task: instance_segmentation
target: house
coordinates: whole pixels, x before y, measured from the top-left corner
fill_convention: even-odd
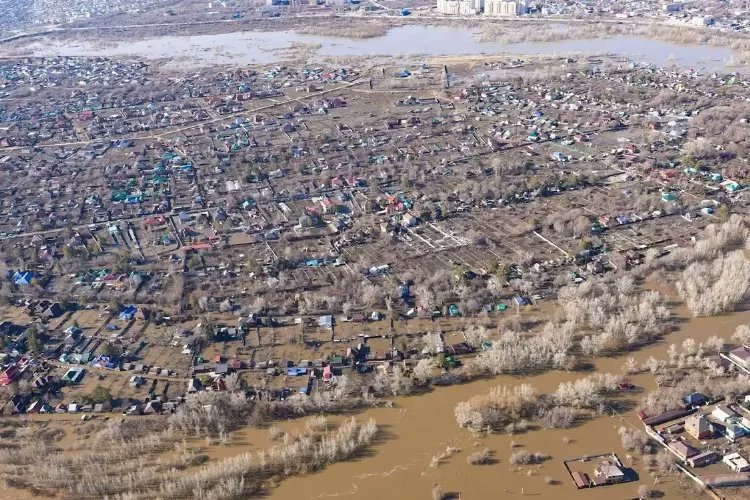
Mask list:
[[[689,458],[688,462],[691,467],[702,467],[717,462],[719,459],[719,455],[712,451],[707,451]]]
[[[403,215],[402,219],[401,224],[406,227],[411,227],[416,226],[419,222],[419,218],[410,213],[407,213]]]
[[[12,414],[17,414],[22,413],[25,408],[25,398],[19,394],[15,394],[8,401],[3,409],[3,413],[9,412]]]
[[[135,388],[139,388],[145,381],[146,380],[142,377],[137,375],[135,375],[131,377],[129,382],[131,387]]]
[[[596,478],[600,478],[605,480],[606,484],[616,484],[625,481],[626,477],[624,472],[613,460],[603,460],[594,468],[594,474]]]
[[[11,365],[3,371],[0,375],[0,386],[6,386],[12,383],[14,379],[19,375],[19,368],[15,365]]]
[[[713,433],[713,428],[707,418],[702,414],[693,414],[685,420],[685,429],[688,434],[694,438],[700,440],[712,437]]]
[[[746,346],[742,346],[733,350],[728,353],[728,357],[733,361],[739,365],[747,369],[750,369],[750,349]]]
[[[733,422],[730,423],[728,423],[725,429],[725,435],[730,439],[734,440],[747,434],[745,428],[738,424]]]
[[[670,443],[669,442],[669,446],[682,460],[686,460],[698,454],[700,452],[693,447],[681,441],[675,441]]]
[[[684,397],[683,401],[686,407],[689,408],[698,406],[702,406],[706,404],[707,400],[706,396],[696,392]]]
[[[61,380],[65,382],[69,382],[75,384],[80,383],[83,378],[85,371],[83,368],[70,368],[63,376]]]
[[[210,372],[213,368],[209,365],[204,363],[196,364],[193,368],[193,373],[196,374],[201,374]]]
[[[161,401],[154,400],[147,403],[142,410],[143,414],[150,415],[159,413],[161,409]]]
[[[344,366],[344,360],[342,356],[337,355],[333,355],[329,357],[329,364],[332,368],[333,369],[340,368]]]
[[[51,376],[47,375],[36,377],[38,378],[34,379],[33,384],[34,388],[40,389],[49,386],[54,380],[55,379]]]
[[[57,318],[61,316],[65,313],[64,309],[59,303],[55,302],[48,307],[42,314],[43,317],[50,319]]]
[[[202,386],[201,381],[195,378],[191,378],[188,383],[187,393],[194,393],[199,392],[202,388]]]
[[[162,215],[159,215],[151,217],[146,217],[143,221],[144,226],[148,228],[154,228],[162,226],[166,224],[166,218]]]
[[[711,414],[714,417],[720,421],[726,423],[730,419],[738,417],[738,414],[727,406],[720,404],[715,407]]]
[[[526,306],[531,304],[531,302],[526,298],[520,295],[517,294],[513,296],[513,301],[519,306]]]
[[[30,271],[17,271],[12,277],[12,281],[18,286],[26,286],[30,285],[34,277],[33,273]]]
[[[30,406],[26,409],[26,413],[29,414],[47,413],[51,413],[52,409],[46,402],[39,400],[32,402]]]
[[[140,415],[141,413],[141,409],[140,405],[133,405],[128,408],[128,410],[124,413],[129,416],[134,415]]]
[[[586,473],[578,471],[573,471],[571,475],[578,489],[591,487],[591,482],[589,477]]]
[[[119,316],[120,320],[126,321],[130,321],[134,318],[137,311],[136,307],[132,305],[127,307],[121,312]]]
[[[333,316],[329,315],[325,315],[320,317],[319,318],[318,323],[320,327],[330,329],[332,329],[334,322]]]
[[[745,472],[750,471],[750,463],[743,457],[737,453],[731,453],[723,457],[722,462],[728,466],[732,471],[737,472]]]
[[[678,434],[684,431],[685,427],[682,425],[678,423],[666,427],[664,431],[670,434]]]

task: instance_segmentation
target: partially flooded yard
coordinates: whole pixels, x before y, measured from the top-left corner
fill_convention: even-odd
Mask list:
[[[624,450],[617,430],[621,427],[642,428],[634,410],[641,398],[656,387],[652,374],[625,375],[623,366],[628,356],[643,364],[649,357],[666,358],[669,345],[691,338],[700,344],[714,334],[728,339],[737,326],[750,322],[750,310],[707,318],[688,318],[688,312],[682,306],[676,311],[683,320],[678,329],[657,343],[625,355],[596,358],[586,372],[547,372],[526,377],[500,376],[454,386],[436,387],[424,394],[394,399],[392,407],[375,408],[356,413],[359,420],[374,419],[383,433],[371,451],[355,459],[335,464],[319,472],[286,479],[267,492],[271,498],[425,498],[437,483],[446,492],[455,492],[463,498],[515,498],[521,496],[568,499],[581,498],[627,498],[636,496],[638,485],[647,484],[664,493],[667,498],[682,498],[689,490],[694,497],[693,484],[676,475],[652,477],[643,458]],[[623,393],[619,406],[623,413],[606,413],[571,429],[543,429],[532,426],[528,432],[514,435],[500,434],[476,435],[457,426],[454,411],[456,404],[499,385],[515,386],[524,383],[530,384],[540,393],[552,393],[563,381],[573,381],[591,373],[621,374],[637,387],[635,391]],[[639,475],[635,482],[583,490],[576,489],[562,464],[563,460],[615,451],[624,463]],[[246,428],[233,434],[228,444],[211,446],[202,451],[214,460],[228,457],[269,443],[267,429]],[[548,454],[552,457],[541,465],[515,466],[509,463],[510,454],[521,449]],[[489,465],[468,465],[466,458],[483,447],[494,451],[494,461]],[[305,424],[304,419],[278,423],[283,430],[291,432]],[[431,466],[432,459],[448,448],[460,449],[441,461],[438,467]]]

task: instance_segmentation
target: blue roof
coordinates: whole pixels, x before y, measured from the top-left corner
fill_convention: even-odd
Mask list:
[[[33,278],[33,273],[30,271],[18,271],[13,275],[12,279],[16,285],[29,285]]]
[[[687,403],[696,403],[705,402],[706,400],[706,396],[696,392],[689,395],[683,398],[683,401]]]
[[[137,308],[136,307],[131,305],[131,306],[126,307],[119,315],[120,319],[126,320],[128,319],[132,319],[136,312],[137,312]]]

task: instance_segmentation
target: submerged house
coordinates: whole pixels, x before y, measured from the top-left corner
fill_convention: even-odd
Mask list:
[[[597,485],[604,484],[616,484],[625,481],[626,477],[624,472],[614,461],[608,460],[604,460],[598,464],[594,470],[595,482]]]

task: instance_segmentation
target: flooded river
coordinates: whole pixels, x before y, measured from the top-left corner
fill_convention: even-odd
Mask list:
[[[549,372],[531,377],[499,377],[458,386],[442,387],[423,395],[395,399],[393,408],[368,409],[357,416],[361,419],[374,418],[384,430],[384,438],[364,457],[330,466],[318,473],[286,479],[268,493],[272,499],[302,498],[306,499],[349,498],[380,500],[384,498],[429,498],[432,487],[437,483],[447,492],[460,493],[462,499],[515,498],[525,496],[563,500],[609,498],[613,499],[634,498],[639,484],[655,485],[645,466],[637,457],[630,457],[621,445],[617,430],[622,426],[642,427],[633,410],[617,416],[607,415],[572,429],[558,430],[535,430],[514,436],[496,435],[477,437],[457,426],[453,411],[458,402],[487,391],[495,385],[529,383],[539,392],[553,392],[562,381],[584,377],[585,373]],[[573,485],[563,466],[562,460],[612,451],[618,453],[619,457],[639,474],[638,482],[579,491]],[[661,342],[630,354],[641,363],[650,356],[665,359],[669,343],[679,343],[689,337],[701,342],[715,334],[728,340],[738,324],[750,323],[750,311],[711,318],[690,319]],[[236,443],[225,448],[212,448],[210,454],[214,458],[236,454],[246,447],[258,448],[268,444],[267,431],[248,429],[240,432]],[[512,466],[509,462],[512,441],[518,449],[549,454],[552,458],[540,466]],[[655,488],[665,493],[665,498],[695,497],[678,478],[661,479]],[[466,458],[469,454],[485,447],[494,450],[497,463],[484,466],[467,465]],[[595,372],[620,374],[626,356],[596,359]],[[635,403],[647,392],[654,388],[654,377],[649,373],[628,377],[641,391],[628,397]],[[459,448],[461,452],[448,459],[438,469],[430,466],[431,458],[443,452],[449,446]],[[299,422],[292,421],[280,424],[287,429],[295,427]],[[686,318],[686,310],[680,309],[677,313]],[[546,477],[554,481],[547,485]]]
[[[728,64],[732,56],[731,48],[696,44],[681,44],[636,37],[622,37],[599,39],[575,39],[536,43],[503,43],[478,40],[477,31],[467,28],[440,26],[407,25],[391,29],[385,36],[362,39],[349,39],[334,37],[298,34],[290,31],[262,32],[240,32],[206,35],[166,36],[130,42],[121,42],[104,47],[94,41],[67,41],[45,40],[32,43],[25,47],[36,56],[66,55],[71,56],[136,56],[154,59],[171,58],[179,64],[192,65],[206,65],[221,64],[238,65],[275,63],[285,58],[280,51],[296,44],[308,44],[317,56],[443,56],[497,54],[528,55],[545,54],[616,54],[660,66],[672,64],[708,71],[730,72],[736,70]]]

